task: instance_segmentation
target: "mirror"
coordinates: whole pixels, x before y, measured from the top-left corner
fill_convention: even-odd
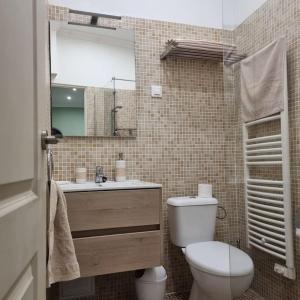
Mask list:
[[[90,26],[75,25],[59,21],[50,21],[51,68],[51,104],[52,134],[68,136],[127,137],[136,137],[136,107],[135,74],[134,31],[123,29],[109,29]]]

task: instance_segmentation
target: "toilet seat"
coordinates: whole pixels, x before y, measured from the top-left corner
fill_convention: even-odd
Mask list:
[[[231,276],[243,276],[252,273],[254,268],[252,260],[246,253],[239,249],[230,245],[221,242],[213,241],[203,242],[192,244],[187,246],[185,252],[186,258],[189,264],[196,269],[215,275],[228,277]]]

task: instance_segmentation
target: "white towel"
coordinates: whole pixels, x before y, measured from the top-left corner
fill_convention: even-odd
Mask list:
[[[262,118],[281,112],[284,107],[284,88],[286,61],[286,42],[285,38],[280,38],[255,54],[245,59],[241,63],[241,89],[242,111],[242,116],[244,121],[247,122]]]
[[[48,286],[56,282],[72,280],[80,277],[80,271],[78,262],[76,256],[72,237],[68,220],[66,200],[63,192],[59,186],[55,181],[51,181],[50,196],[50,204],[49,211],[50,215],[48,233],[48,262],[47,266],[48,280]]]

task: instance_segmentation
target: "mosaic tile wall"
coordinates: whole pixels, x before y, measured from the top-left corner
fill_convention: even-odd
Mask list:
[[[260,296],[252,290],[250,288],[243,296],[234,300],[266,300]],[[189,299],[189,295],[187,294],[170,294],[165,297],[165,300],[187,300]],[[220,300],[222,300],[221,298]]]
[[[221,30],[164,22],[123,17],[121,21],[100,20],[100,24],[134,29],[136,41],[136,66],[137,124],[137,139],[91,138],[67,138],[54,148],[55,166],[55,180],[74,180],[74,170],[76,166],[84,166],[88,168],[89,179],[94,180],[95,165],[103,165],[106,174],[110,179],[114,178],[114,165],[119,152],[123,152],[127,161],[127,174],[130,179],[139,179],[163,184],[163,211],[165,231],[164,240],[164,265],[168,271],[167,292],[184,292],[189,290],[191,285],[191,275],[180,249],[170,244],[168,235],[166,199],[171,196],[192,195],[197,194],[197,183],[202,182],[212,183],[214,187],[214,194],[230,213],[226,220],[217,222],[217,239],[227,241],[231,239],[230,231],[238,232],[238,221],[236,212],[236,194],[234,177],[226,173],[226,158],[232,157],[230,150],[226,151],[226,144],[232,142],[227,139],[228,127],[232,119],[232,110],[224,105],[223,68],[221,64],[204,61],[172,58],[165,61],[160,61],[160,55],[167,40],[173,38],[199,39],[217,41],[231,38],[230,33]],[[132,272],[101,277],[97,279],[98,290],[105,300],[134,299],[132,286]],[[51,6],[49,10],[50,19],[89,22],[89,17],[83,16],[69,15],[66,8]],[[150,85],[163,85],[163,99],[150,98]]]
[[[300,128],[300,37],[299,33],[300,17],[300,2],[297,0],[269,0],[253,14],[241,25],[234,31],[234,38],[240,52],[250,55],[262,48],[280,36],[286,36],[288,44],[288,79],[289,101],[290,133],[291,163],[292,191],[292,202],[294,212],[300,205],[300,179],[299,174],[300,150],[299,146]],[[238,208],[240,233],[242,248],[250,252],[255,264],[255,275],[253,285],[253,289],[267,299],[272,300],[279,300],[286,299],[293,300],[300,299],[300,244],[299,239],[295,237],[295,252],[297,279],[294,281],[283,278],[273,272],[274,263],[278,261],[269,255],[255,249],[247,250],[245,236],[245,227],[243,175],[242,142],[240,112],[239,69],[235,67],[235,77],[232,81],[232,70],[226,70],[225,81],[230,83],[234,82],[235,96],[235,118],[238,125],[232,133],[235,137],[235,148],[233,152],[236,162],[236,170],[237,190],[236,199]],[[273,130],[277,127],[275,123],[269,129]]]

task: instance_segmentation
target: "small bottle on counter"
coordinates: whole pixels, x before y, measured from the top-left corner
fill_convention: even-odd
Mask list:
[[[75,173],[76,183],[85,183],[87,180],[87,168],[83,167],[77,167]]]
[[[126,180],[126,160],[125,162],[123,153],[119,153],[119,158],[116,162],[116,178],[115,178],[117,182],[127,181]]]

